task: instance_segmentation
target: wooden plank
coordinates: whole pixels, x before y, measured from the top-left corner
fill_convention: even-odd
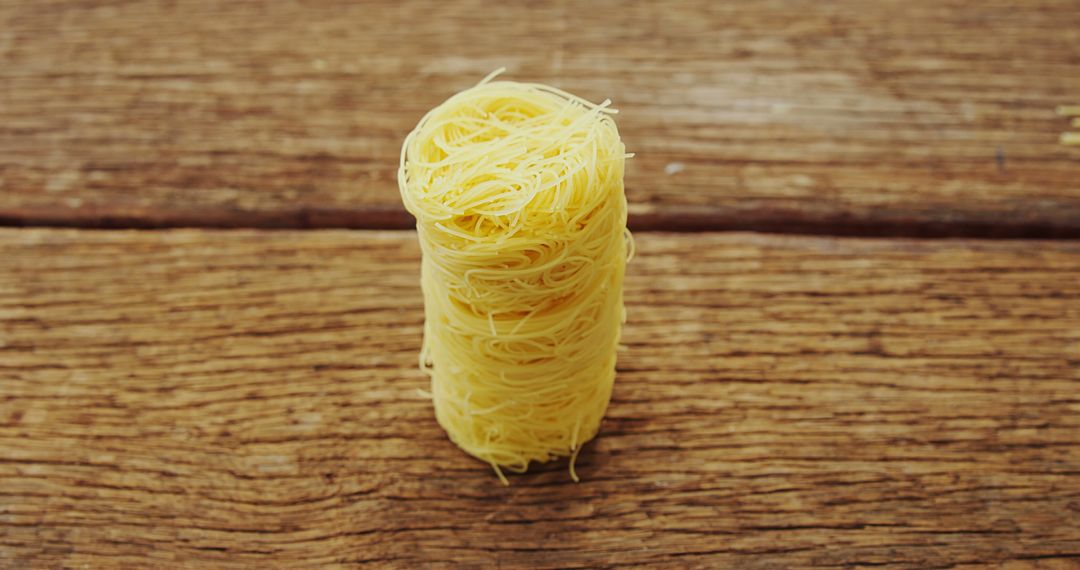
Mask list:
[[[473,0],[438,2],[98,2],[50,0],[0,3],[0,223],[91,226],[410,227],[412,221],[401,209],[394,180],[400,142],[424,111],[501,65],[510,68],[509,78],[553,83],[593,99],[612,98],[621,109],[620,126],[635,157],[627,169],[634,228],[712,228],[887,235],[1080,236],[1080,150],[1057,144],[1068,123],[1054,108],[1080,99],[1080,11],[1073,0],[983,1],[787,2],[606,2],[514,3],[498,8]]]
[[[145,566],[288,567],[362,563],[409,566],[425,561],[481,567],[699,567],[782,568],[889,565],[900,567],[992,566],[1065,568],[1080,558],[1080,372],[1080,242],[863,240],[707,234],[642,234],[626,288],[630,319],[614,399],[601,434],[579,457],[580,484],[571,483],[564,464],[543,467],[502,487],[487,467],[456,450],[435,423],[415,366],[421,328],[417,251],[412,232],[98,231],[0,229],[0,568]]]

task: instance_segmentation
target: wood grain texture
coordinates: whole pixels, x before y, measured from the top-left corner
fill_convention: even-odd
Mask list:
[[[1067,124],[1053,108],[1080,100],[1080,13],[1074,0],[819,2],[534,2],[495,7],[479,0],[428,2],[75,1],[0,2],[0,223],[90,226],[409,227],[394,181],[400,141],[426,110],[500,66],[509,67],[508,78],[549,82],[596,100],[611,97],[623,112],[619,122],[630,150],[638,154],[628,167],[627,180],[634,228],[735,229],[889,235],[1080,236],[1080,150],[1057,144]]]
[[[571,483],[564,465],[544,466],[501,487],[490,470],[450,445],[418,391],[425,381],[415,368],[422,319],[415,235],[410,232],[100,231],[0,229],[0,567],[342,567],[363,564],[411,567],[422,561],[480,567],[668,567],[672,568],[955,567],[1067,568],[1080,559],[1080,242],[870,240],[719,235],[641,234],[627,284],[629,319],[614,398],[602,432],[577,461],[582,484]]]

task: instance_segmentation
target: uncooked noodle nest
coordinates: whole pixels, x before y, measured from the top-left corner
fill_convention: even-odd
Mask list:
[[[570,475],[577,481],[573,461],[582,445],[596,435],[612,392],[620,328],[625,319],[622,292],[626,262],[632,252],[623,182],[625,153],[608,101],[598,105],[546,85],[492,80],[493,74],[476,86],[455,95],[426,114],[404,142],[398,178],[402,199],[415,218],[422,251],[421,281],[425,306],[424,340],[419,365],[431,378],[431,393],[438,422],[460,448],[491,465],[505,484],[503,469],[524,473],[530,463],[570,455]]]

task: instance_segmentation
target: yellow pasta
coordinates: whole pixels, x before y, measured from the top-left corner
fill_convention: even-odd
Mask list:
[[[627,230],[623,175],[626,153],[613,120],[609,100],[597,105],[546,85],[492,80],[496,72],[474,87],[452,97],[425,115],[403,143],[398,184],[405,207],[415,216],[422,251],[421,278],[425,307],[424,341],[419,365],[430,376],[436,418],[454,443],[472,455],[490,464],[505,484],[504,469],[523,473],[531,463],[569,455],[571,477],[578,480],[572,463],[582,445],[596,435],[612,391],[617,346],[624,314],[622,295],[623,276],[633,245]]]

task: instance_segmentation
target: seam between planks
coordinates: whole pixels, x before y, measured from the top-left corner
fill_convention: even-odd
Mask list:
[[[655,208],[632,204],[628,224],[634,232],[749,232],[830,237],[905,238],[952,238],[1022,240],[1080,240],[1080,222],[1066,225],[1034,221],[993,222],[961,219],[950,221],[908,219],[884,220],[859,220],[840,214],[813,216],[794,212],[772,211],[740,212],[727,209],[679,208]],[[294,210],[243,213],[215,210],[174,211],[125,215],[60,214],[41,211],[0,211],[0,227],[101,229],[106,230],[142,229],[248,229],[271,230],[408,230],[414,228],[414,218],[402,209],[389,207],[367,207],[353,210],[303,208]]]

